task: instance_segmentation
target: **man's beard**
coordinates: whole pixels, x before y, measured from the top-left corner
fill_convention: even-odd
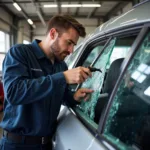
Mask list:
[[[51,51],[54,57],[55,58],[60,61],[62,61],[66,58],[65,57],[71,53],[67,52],[67,49],[65,52],[65,50],[61,53],[60,54],[61,49],[58,42],[58,37],[55,42],[51,45]],[[67,55],[64,57],[63,58],[60,56],[64,55],[62,54]]]

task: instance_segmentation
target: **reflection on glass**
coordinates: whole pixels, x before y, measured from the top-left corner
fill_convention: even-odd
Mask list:
[[[138,71],[143,72],[148,66],[145,64],[140,64],[137,70],[140,70]]]
[[[150,85],[144,92],[145,95],[150,96]]]
[[[150,76],[149,72],[150,58],[150,53],[147,53],[146,49],[150,49],[150,32],[145,39],[134,57],[131,62],[126,72],[115,97],[107,119],[105,128],[104,132],[104,136],[109,140],[117,145],[121,150],[128,149],[138,149],[149,150],[150,146],[149,138],[150,136]]]
[[[145,74],[149,75],[150,73],[150,67],[147,67],[144,72]]]

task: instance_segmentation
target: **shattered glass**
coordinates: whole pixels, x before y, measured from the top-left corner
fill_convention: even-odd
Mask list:
[[[100,45],[96,47],[95,47],[88,56],[82,65],[83,66],[88,67],[86,66],[90,66],[93,61],[98,55],[102,49],[104,47]]]
[[[150,137],[150,118],[149,114],[150,106],[150,33],[149,33],[144,40],[130,63],[121,83],[119,87],[115,97],[107,119],[105,128],[104,132],[104,136],[113,143],[118,146],[119,149],[123,150],[128,149],[132,149],[134,145],[135,146],[138,145],[141,149],[145,149],[147,144],[150,148],[150,144],[147,138]]]
[[[84,83],[81,84],[80,88],[89,88],[94,90],[94,91],[90,96],[89,100],[85,102],[86,101],[82,100],[81,104],[77,106],[77,109],[79,113],[80,111],[84,113],[81,113],[81,117],[83,114],[88,117],[92,120],[94,120],[94,115],[95,117],[94,111],[97,101],[100,95],[100,93],[103,83],[106,70],[106,66],[108,65],[110,60],[110,56],[115,45],[116,39],[113,39],[105,49],[101,56],[99,58],[95,63],[93,66],[94,67],[99,69],[103,72],[97,72],[97,71],[92,73],[92,77],[87,79]]]

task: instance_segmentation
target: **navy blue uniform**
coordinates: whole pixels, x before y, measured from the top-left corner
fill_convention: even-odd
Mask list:
[[[62,102],[72,106],[76,104],[76,102],[73,98],[72,94],[69,90],[64,76],[63,71],[67,70],[67,67],[64,61],[57,61],[56,59],[53,65],[41,49],[38,44],[41,41],[35,40],[32,44],[24,45],[22,44],[16,45],[9,50],[4,60],[3,65],[3,78],[5,98],[4,105],[4,116],[0,126],[7,131],[26,136],[45,136],[52,135],[55,124]]]

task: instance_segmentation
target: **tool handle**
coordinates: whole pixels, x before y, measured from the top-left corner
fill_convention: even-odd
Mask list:
[[[91,72],[93,72],[97,71],[102,72],[100,69],[92,67],[88,66],[90,67],[88,67]]]

